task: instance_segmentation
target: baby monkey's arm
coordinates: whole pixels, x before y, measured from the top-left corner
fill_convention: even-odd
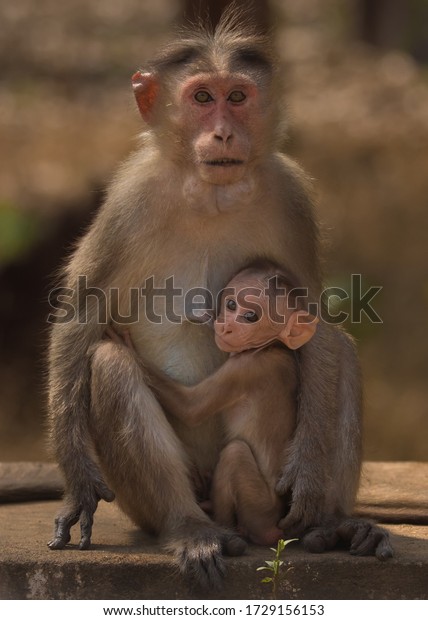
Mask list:
[[[128,333],[119,336],[112,328],[108,327],[105,333],[114,342],[127,346],[134,354],[147,378],[147,382],[151,387],[162,407],[169,413],[189,426],[196,426],[213,415],[229,407],[254,390],[261,378],[268,376],[274,362],[278,355],[278,351],[249,351],[229,357],[219,369],[205,379],[193,386],[186,386],[172,379],[166,374],[144,360],[136,352]]]
[[[252,366],[246,355],[228,359],[218,370],[194,386],[186,386],[170,378],[163,372],[140,359],[139,361],[157,398],[166,411],[190,426],[197,425],[218,412],[234,404],[246,394],[250,378],[247,374],[247,369]]]

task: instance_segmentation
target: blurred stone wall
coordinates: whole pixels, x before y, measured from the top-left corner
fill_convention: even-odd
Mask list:
[[[365,454],[372,459],[428,459],[427,434],[420,431],[428,425],[428,349],[427,345],[428,281],[427,225],[428,221],[428,67],[418,63],[402,49],[383,51],[364,45],[355,38],[356,24],[352,4],[331,0],[304,0],[298,3],[278,1],[275,6],[286,19],[278,37],[285,77],[285,99],[290,119],[290,139],[286,147],[314,176],[319,197],[319,211],[327,239],[327,282],[349,289],[350,274],[362,274],[364,290],[373,285],[384,287],[372,303],[384,322],[375,326],[367,320],[346,326],[358,340],[365,380]]]

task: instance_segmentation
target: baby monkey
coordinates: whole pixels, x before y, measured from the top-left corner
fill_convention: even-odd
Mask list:
[[[284,455],[296,425],[297,393],[297,361],[293,351],[308,342],[315,332],[318,319],[297,306],[298,299],[293,293],[293,283],[271,261],[263,261],[240,272],[228,284],[222,294],[220,311],[214,323],[216,345],[230,355],[226,362],[214,373],[196,385],[188,387],[171,379],[162,372],[139,360],[148,376],[148,380],[165,412],[189,426],[198,425],[211,416],[221,414],[224,426],[225,442],[213,475],[210,497],[215,522],[235,529],[257,545],[274,545],[283,534],[277,525],[286,510],[285,499],[276,494],[275,489],[284,461]]]

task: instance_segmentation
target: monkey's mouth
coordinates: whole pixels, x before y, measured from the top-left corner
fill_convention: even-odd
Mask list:
[[[206,160],[203,162],[205,165],[214,166],[224,166],[222,167],[236,166],[244,164],[244,161],[242,160],[230,158],[218,158],[220,159]]]

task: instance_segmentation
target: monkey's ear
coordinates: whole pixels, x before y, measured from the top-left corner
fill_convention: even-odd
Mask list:
[[[319,319],[305,311],[301,310],[292,313],[289,318],[285,327],[280,336],[280,340],[285,343],[287,347],[294,350],[299,348],[309,341],[315,333],[317,324]]]
[[[156,101],[159,89],[159,84],[156,76],[152,73],[144,73],[137,71],[132,77],[132,86],[139,110],[145,122],[150,124],[153,118],[153,112],[155,101]]]

